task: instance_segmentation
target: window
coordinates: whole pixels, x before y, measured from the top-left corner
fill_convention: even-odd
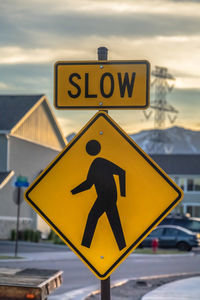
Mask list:
[[[179,181],[179,186],[180,186],[182,190],[184,190],[185,184],[185,178],[180,178]]]
[[[187,219],[175,219],[173,223],[174,224],[179,226],[184,227],[192,231],[199,231],[200,233],[200,222],[195,220]],[[200,205],[199,207],[191,206],[187,206],[187,212],[192,214],[192,210],[196,210],[194,209],[197,208],[200,210]]]
[[[163,235],[166,236],[173,236],[173,237],[177,235],[178,234],[178,230],[173,228],[165,228]]]
[[[180,236],[185,237],[189,235],[185,232],[181,230],[178,230],[178,236]]]
[[[193,214],[194,217],[199,217],[200,215],[200,206],[193,206],[194,213]],[[199,222],[196,221],[196,223],[200,224],[199,223]]]
[[[194,189],[194,184],[193,179],[188,179],[187,182],[187,190],[189,191],[193,191]]]
[[[190,226],[189,224],[188,229],[190,229],[192,231],[199,231],[200,233],[200,222],[193,220],[190,222]],[[200,209],[200,207],[194,207],[199,209]]]
[[[192,179],[188,179],[187,182],[187,190],[190,191],[200,191],[200,178],[194,178]]]
[[[196,191],[200,191],[200,178],[195,178],[194,181],[194,190]]]
[[[187,206],[187,214],[189,214],[192,218],[193,216],[193,206],[189,205],[191,206]]]
[[[172,224],[175,225],[183,227],[187,227],[188,223],[186,219],[174,219]]]
[[[158,228],[154,230],[153,231],[149,236],[152,237],[160,237],[162,235],[163,229],[164,228]]]
[[[200,178],[185,178],[181,177],[183,178],[179,178],[179,185],[183,191],[200,191]]]

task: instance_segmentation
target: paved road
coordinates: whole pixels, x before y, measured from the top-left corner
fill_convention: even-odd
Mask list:
[[[66,252],[62,253],[64,249],[69,249],[64,246],[58,246],[42,244],[38,245],[30,243],[25,245],[20,244],[20,251],[28,253],[34,252],[42,260],[30,261],[14,261],[5,262],[1,261],[1,267],[24,268],[37,268],[56,269],[64,271],[64,282],[61,287],[57,290],[56,294],[61,294],[71,290],[82,288],[95,284],[99,286],[99,281],[88,269],[82,262],[73,255],[69,255],[65,257]],[[184,254],[168,256],[150,255],[140,255],[134,254],[129,256],[124,263],[122,263],[112,275],[110,279],[115,280],[143,276],[178,273],[185,272],[200,272],[200,256],[197,251],[197,254],[191,253],[184,255]],[[0,242],[0,253],[8,253],[9,251],[4,252],[6,245]],[[7,250],[12,249],[13,245],[10,245]],[[41,258],[39,253],[39,252],[41,252]]]

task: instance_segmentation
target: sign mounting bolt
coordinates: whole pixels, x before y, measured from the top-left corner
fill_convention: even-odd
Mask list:
[[[103,102],[100,102],[99,105],[102,106],[103,104]]]
[[[100,135],[103,135],[103,131],[100,131]]]
[[[104,259],[104,256],[100,256],[101,259]]]

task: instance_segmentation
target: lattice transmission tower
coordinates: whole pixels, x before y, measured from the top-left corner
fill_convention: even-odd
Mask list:
[[[156,66],[154,70],[150,73],[155,77],[151,84],[154,89],[154,93],[155,97],[150,106],[148,110],[143,112],[146,119],[149,119],[153,112],[154,114],[154,132],[151,138],[151,142],[149,145],[149,152],[162,152],[163,150],[168,153],[172,152],[173,148],[169,138],[165,133],[163,129],[165,129],[166,119],[168,119],[171,124],[175,122],[178,112],[173,106],[168,103],[166,98],[168,93],[173,90],[175,78],[169,73],[167,68]]]

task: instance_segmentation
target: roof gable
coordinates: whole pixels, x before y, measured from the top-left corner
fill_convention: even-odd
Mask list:
[[[44,95],[0,95],[0,130],[3,131],[10,131],[26,114],[43,96]]]
[[[39,103],[35,105],[33,109],[31,109],[21,121],[19,121],[17,125],[13,128],[11,132],[12,136],[21,138],[38,143],[45,146],[54,148],[55,149],[60,150],[66,145],[66,141],[56,121],[56,118],[54,117],[47,100],[44,96]]]

